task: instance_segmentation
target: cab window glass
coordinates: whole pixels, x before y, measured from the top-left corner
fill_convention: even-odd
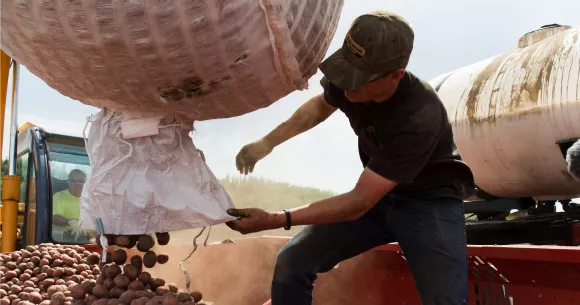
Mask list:
[[[85,149],[81,143],[64,143],[60,141],[48,142],[51,176],[52,200],[52,239],[58,243],[67,244],[83,244],[95,242],[95,231],[78,230],[78,222],[80,215],[80,197],[86,180],[90,173],[90,169],[89,160]]]

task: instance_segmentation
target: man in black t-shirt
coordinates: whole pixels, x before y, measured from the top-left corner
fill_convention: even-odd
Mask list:
[[[242,148],[236,158],[237,169],[244,174],[252,172],[257,161],[265,157],[278,145],[322,122],[338,109],[345,114],[358,138],[359,153],[364,168],[355,187],[349,192],[304,206],[278,212],[267,212],[260,209],[235,209],[227,212],[239,218],[228,223],[229,227],[244,234],[294,225],[308,225],[281,249],[276,262],[271,289],[273,305],[304,305],[312,303],[313,284],[317,273],[329,271],[338,263],[382,244],[398,242],[407,260],[423,303],[427,305],[443,304],[447,305],[467,304],[468,288],[464,210],[462,200],[473,193],[474,183],[470,168],[454,156],[453,134],[444,105],[429,84],[406,70],[413,46],[414,32],[404,19],[390,12],[379,11],[360,16],[352,24],[341,49],[322,62],[320,68],[324,75],[321,82],[324,92],[306,102],[287,120],[261,139]]]

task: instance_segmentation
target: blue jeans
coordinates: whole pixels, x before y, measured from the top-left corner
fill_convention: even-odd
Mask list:
[[[332,269],[337,263],[360,254],[377,246],[393,242],[398,242],[404,254],[418,289],[423,305],[444,305],[467,304],[468,292],[468,280],[465,223],[463,202],[455,199],[424,200],[408,199],[387,195],[362,217],[357,220],[330,224],[307,226],[290,240],[278,253],[271,289],[272,305],[310,305],[312,301],[313,284],[318,273],[324,273]]]

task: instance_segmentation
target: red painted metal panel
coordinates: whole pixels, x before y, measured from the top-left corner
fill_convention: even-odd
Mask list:
[[[488,304],[531,304],[535,305],[554,304],[580,304],[580,247],[567,247],[535,246],[527,245],[525,246],[468,246],[469,264],[469,304],[479,305]],[[386,256],[401,255],[400,248],[395,243],[376,248],[375,252],[383,252]],[[400,293],[400,286],[395,285],[396,289],[385,286],[384,295],[394,295]],[[416,297],[412,299],[408,296],[409,299],[406,304],[420,304]],[[418,295],[417,291],[412,291],[408,287],[403,290],[409,294]],[[408,275],[400,274],[401,277],[410,277],[410,272]],[[388,302],[375,304],[394,304]],[[406,267],[399,270],[409,271]]]

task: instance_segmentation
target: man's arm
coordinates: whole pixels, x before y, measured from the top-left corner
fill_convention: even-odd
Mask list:
[[[58,193],[53,196],[53,200],[52,221],[53,225],[62,226],[68,226],[69,219],[61,215],[65,212],[64,211],[63,204],[61,200],[60,193]]]
[[[320,224],[337,222],[355,220],[361,217],[375,205],[379,200],[396,187],[397,183],[388,179],[382,177],[368,168],[365,168],[360,176],[356,185],[351,191],[343,194],[289,210],[292,216],[292,225],[297,225]],[[276,216],[283,226],[286,222],[284,212],[277,212]]]
[[[290,118],[282,123],[260,140],[270,147],[273,148],[290,139],[316,126],[327,119],[331,114],[335,112],[337,108],[333,107],[325,101],[323,94],[319,94],[311,98],[296,110]]]
[[[302,133],[312,128],[328,118],[337,109],[326,102],[322,94],[312,98],[302,105],[289,119],[282,123],[269,133],[258,141],[245,145],[240,151],[236,157],[236,167],[241,173],[246,174],[253,172],[254,167],[257,162],[269,154],[275,147],[297,135]]]
[[[381,176],[366,167],[361,175],[355,187],[349,192],[313,203],[289,210],[292,220],[292,225],[303,225],[322,224],[352,220],[356,220],[362,216],[368,211],[383,197],[395,187],[397,183]],[[286,217],[284,212],[277,212],[269,213],[260,209],[236,209],[227,211],[230,215],[243,218],[226,223],[230,228],[245,234],[266,230],[280,228],[286,226]]]
[[[70,220],[60,215],[56,214],[54,214],[52,218],[52,221],[54,225],[61,226],[68,226],[68,224]]]

